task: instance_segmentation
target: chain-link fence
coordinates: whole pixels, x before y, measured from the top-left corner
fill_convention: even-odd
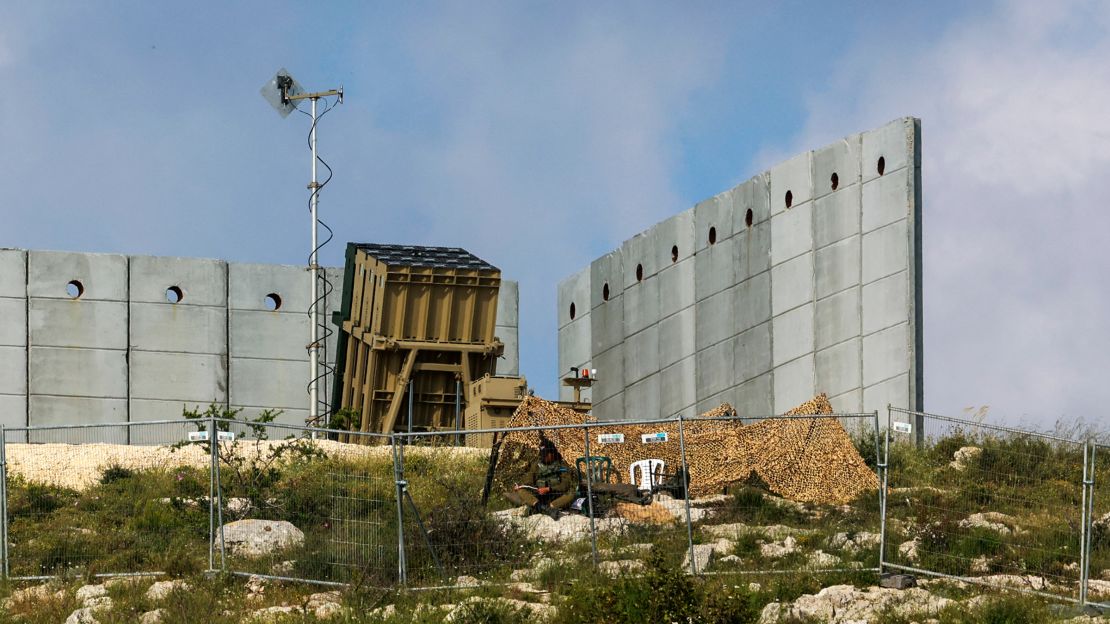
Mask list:
[[[885,450],[887,497],[885,513],[883,568],[965,581],[1077,601],[1083,600],[1086,557],[1087,513],[1090,447],[1088,443],[967,420],[890,409]],[[896,415],[912,415],[923,431],[914,431],[914,425],[901,424]]]
[[[743,419],[728,417],[609,423],[594,422],[463,432],[419,432],[382,436],[207,415],[178,421],[5,429],[0,437],[3,572],[10,578],[222,571],[332,584],[428,587],[504,582],[578,574],[585,568],[612,575],[637,573],[648,560],[702,574],[901,571],[957,579],[1077,601],[1110,600],[1110,490],[1110,447],[954,418],[891,409],[882,421],[876,413]],[[555,471],[536,467],[549,443],[561,458]]]

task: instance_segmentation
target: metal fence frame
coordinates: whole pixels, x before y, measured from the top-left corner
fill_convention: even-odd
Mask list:
[[[698,421],[757,421],[769,419],[805,419],[828,418],[867,420],[872,424],[875,443],[875,460],[879,505],[878,513],[879,539],[877,568],[820,570],[816,569],[795,570],[814,573],[828,571],[879,572],[899,571],[938,577],[950,576],[941,572],[887,561],[885,555],[891,535],[888,514],[892,428],[895,413],[909,416],[918,428],[918,449],[923,443],[920,421],[931,418],[969,427],[1042,439],[1053,442],[1081,445],[1083,450],[1082,493],[1079,534],[1074,536],[1079,545],[1079,589],[1077,598],[1022,588],[991,586],[1038,595],[1057,600],[1110,607],[1110,603],[1088,601],[1091,559],[1097,470],[1096,457],[1110,457],[1110,446],[1090,440],[1075,440],[1030,431],[892,407],[888,407],[886,431],[881,430],[879,413],[800,416],[689,418],[678,416],[672,418],[476,430],[464,430],[466,435],[514,432],[569,430],[581,431],[587,455],[590,451],[592,429],[626,425],[671,425],[677,427],[679,452],[683,469],[688,473],[686,423]],[[235,567],[229,560],[224,532],[224,489],[221,483],[220,445],[216,439],[221,428],[244,427],[245,421],[213,417],[135,423],[117,423],[8,428],[0,427],[0,573],[10,580],[37,580],[53,577],[11,574],[12,548],[9,535],[11,523],[9,504],[8,445],[21,434],[29,440],[38,432],[116,427],[130,432],[133,427],[158,425],[192,427],[209,432],[209,506],[208,571],[245,576],[253,573]],[[426,437],[452,435],[457,432],[405,432],[391,435],[355,434],[380,443],[389,444],[397,528],[397,565],[395,586],[426,589],[409,581],[405,553],[406,543],[404,498],[407,494],[405,447]],[[686,538],[691,574],[778,574],[789,570],[750,570],[715,572],[697,569],[693,518],[689,494],[684,501]],[[267,426],[307,439],[328,438],[351,435],[349,431],[274,423]],[[591,507],[587,512],[590,520],[590,550],[595,567],[599,564],[596,518]],[[320,578],[300,578],[275,574],[259,574],[265,578],[338,586],[347,584]],[[103,577],[159,574],[155,571],[119,570],[96,575]],[[951,577],[970,583],[982,583],[974,577]],[[586,478],[587,493],[592,495],[592,479]]]

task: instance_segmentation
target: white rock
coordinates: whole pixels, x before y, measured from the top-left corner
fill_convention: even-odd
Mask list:
[[[912,615],[918,613],[935,613],[954,602],[948,599],[934,596],[922,588],[899,590],[872,587],[862,590],[850,585],[838,585],[825,588],[814,595],[803,595],[792,604],[771,603],[765,607],[759,620],[759,624],[775,624],[784,619],[811,620],[831,624],[866,624],[875,620],[876,614],[887,613],[894,615]]]
[[[1014,517],[998,512],[986,512],[982,513],[975,513],[964,519],[959,521],[958,525],[962,528],[982,528],[995,531],[1002,535],[1019,534],[1025,533],[1017,525]]]
[[[1053,584],[1043,577],[1031,575],[1019,575],[998,574],[987,576],[979,577],[979,581],[992,585],[1007,587],[1018,589],[1029,589],[1039,591],[1047,591],[1053,589]]]
[[[339,591],[322,592],[315,593],[307,597],[306,606],[306,610],[313,610],[322,605],[327,604],[339,604],[341,601],[341,595]]]
[[[973,560],[970,565],[970,572],[977,574],[984,574],[990,571],[990,562],[987,556],[983,555]]]
[[[1101,596],[1110,596],[1110,581],[1095,579],[1088,579],[1088,589],[1091,594]]]
[[[642,571],[645,567],[643,561],[639,560],[620,560],[616,561],[603,561],[598,564],[598,568],[601,573],[611,577],[616,577],[625,574]]]
[[[158,602],[163,600],[170,596],[174,591],[188,591],[192,588],[184,580],[176,579],[175,580],[161,581],[152,584],[145,594],[145,597],[152,602]]]
[[[340,604],[332,602],[323,603],[315,607],[312,612],[317,619],[324,620],[337,616],[343,613],[344,609]]]
[[[140,617],[140,624],[161,624],[164,618],[166,611],[160,608],[143,613]]]
[[[781,558],[793,553],[796,551],[797,542],[794,537],[788,536],[781,542],[775,542],[761,545],[760,548],[761,555],[767,558]]]
[[[971,463],[979,458],[982,453],[982,449],[978,447],[969,446],[959,448],[953,455],[953,460],[949,464],[950,467],[959,471],[963,471]]]
[[[85,606],[91,606],[86,603],[92,599],[103,597],[109,595],[106,587],[102,584],[86,585],[79,588],[76,592],[75,596],[78,602]]]
[[[514,582],[521,582],[530,580],[534,578],[534,573],[532,569],[516,569],[511,572],[510,576],[510,580]]]
[[[712,559],[715,552],[715,544],[695,544],[693,547],[693,560],[699,573],[705,571],[708,567]],[[687,572],[691,572],[691,554],[688,548],[681,569]]]
[[[749,592],[756,593],[761,592],[762,588],[761,584],[757,582],[750,582],[748,585]]]
[[[274,564],[271,568],[270,573],[276,576],[288,576],[294,573],[296,561],[294,560],[287,560]]]
[[[789,536],[800,536],[812,534],[815,530],[798,528],[781,525],[754,526],[741,523],[731,523],[727,524],[702,526],[702,530],[707,534],[716,538],[736,539],[741,536],[754,534],[763,536],[772,540],[781,540]]]
[[[83,603],[83,607],[91,608],[94,612],[96,611],[109,610],[113,605],[112,597],[107,596],[100,596],[87,599]]]
[[[482,584],[480,582],[477,578],[470,576],[458,576],[454,584],[459,587],[478,587]]]
[[[10,610],[14,605],[29,602],[39,602],[51,599],[60,600],[66,597],[66,591],[63,589],[56,589],[52,583],[44,583],[39,585],[13,591],[9,598],[5,599],[3,605],[6,610]]]
[[[828,541],[831,548],[840,549],[850,553],[856,553],[864,550],[877,549],[881,541],[881,537],[878,533],[863,532],[851,533],[843,532],[837,534]]]
[[[916,538],[905,542],[899,545],[898,550],[899,555],[912,562],[917,560],[919,556],[920,541]]]
[[[718,560],[720,563],[733,564],[738,564],[742,562],[741,558],[735,555],[730,554],[722,557]]]
[[[396,613],[396,609],[395,605],[391,604],[371,610],[368,615],[373,619],[378,619],[387,620],[393,618]]]
[[[807,560],[808,564],[811,568],[822,569],[832,568],[842,563],[840,558],[829,553],[826,553],[820,550],[816,550],[809,555]]]
[[[269,555],[279,550],[302,545],[304,541],[304,534],[288,521],[270,521],[246,519],[225,524],[223,528],[225,542],[234,554],[250,557],[261,557]]]
[[[262,622],[271,621],[275,620],[282,616],[288,615],[303,614],[304,610],[300,607],[292,606],[273,606],[253,611],[250,617],[251,620]]]
[[[445,623],[453,622],[457,619],[466,615],[469,606],[477,603],[488,602],[506,606],[516,610],[528,610],[534,618],[544,620],[551,618],[556,614],[557,610],[553,605],[533,603],[506,598],[489,598],[476,596],[467,599],[454,606],[443,619]]]
[[[90,607],[83,607],[72,612],[65,621],[65,624],[99,624],[99,623],[94,614],[94,609]]]

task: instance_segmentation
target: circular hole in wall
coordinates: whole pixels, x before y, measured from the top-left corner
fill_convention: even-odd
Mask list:
[[[710,227],[708,235],[708,241],[709,245],[714,245],[717,239],[717,235],[715,227]]]
[[[636,268],[636,278],[638,282],[643,280],[643,268],[642,264],[638,264]]]
[[[831,189],[835,191],[838,187],[838,174],[834,172],[831,176],[830,181],[831,185]]]
[[[73,299],[76,299],[82,296],[84,292],[84,285],[78,280],[72,280],[66,284],[66,292],[69,297]]]
[[[183,292],[181,288],[177,286],[172,286],[167,289],[165,295],[166,301],[172,304],[176,304],[183,300]]]
[[[603,293],[603,300],[607,301],[609,300],[610,292],[609,286],[607,282],[603,285],[602,295]]]
[[[576,314],[576,307],[575,305],[572,301],[569,307],[569,318],[574,321]]]
[[[880,176],[884,174],[885,170],[885,157],[880,156],[877,163],[877,171]]]
[[[671,253],[672,263],[677,262],[678,258],[679,252],[677,245],[673,245],[672,248]]]
[[[278,293],[268,293],[264,299],[264,304],[267,310],[274,311],[279,310],[282,304],[282,299]]]
[[[788,190],[785,195],[785,204],[786,208],[791,208],[793,199],[792,191]]]
[[[753,223],[754,214],[753,216],[753,210],[749,208],[746,212],[745,217],[745,222],[747,227],[752,227]]]

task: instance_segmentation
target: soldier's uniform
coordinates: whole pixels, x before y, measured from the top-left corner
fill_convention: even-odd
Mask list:
[[[550,446],[545,448],[541,447],[541,459],[533,465],[522,481],[522,485],[528,485],[538,488],[550,488],[546,495],[538,495],[534,490],[522,489],[505,493],[505,498],[518,505],[526,505],[536,511],[543,511],[543,505],[556,510],[563,510],[573,502],[577,489],[577,479],[573,470],[562,461],[554,447]],[[545,452],[554,453],[554,461],[547,463],[543,462]]]

